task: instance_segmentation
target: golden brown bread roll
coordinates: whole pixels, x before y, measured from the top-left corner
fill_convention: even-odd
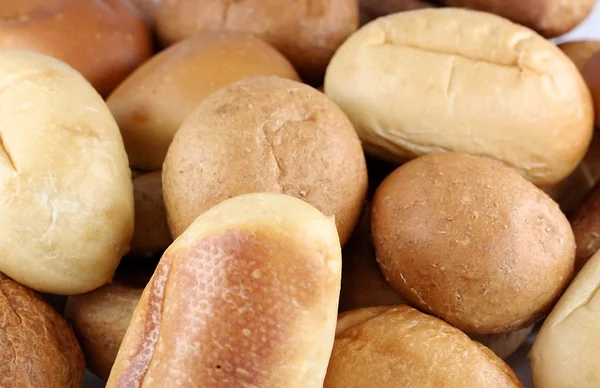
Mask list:
[[[108,95],[119,83],[152,53],[152,40],[150,31],[126,0],[0,0],[0,47],[31,50],[55,57],[69,64],[81,73],[104,96]]]
[[[489,349],[471,340],[462,332],[439,319],[419,312],[407,306],[391,306],[386,308],[362,309],[351,311],[341,316],[338,325],[347,328],[337,332],[333,350],[323,388],[400,388],[404,387],[435,388],[472,388],[477,387],[494,388],[523,387],[513,371]],[[351,322],[342,323],[345,319]]]
[[[132,316],[144,289],[152,275],[154,267],[148,266],[140,266],[136,263],[135,265],[124,265],[120,266],[114,281],[107,285],[88,293],[68,297],[65,309],[65,316],[73,328],[85,355],[88,369],[104,380],[108,379],[112,367]]]
[[[341,273],[341,250],[334,222],[306,202],[286,195],[268,193],[243,195],[222,202],[200,216],[165,252],[136,309],[112,370],[107,387],[140,387],[143,381],[146,388],[171,386],[188,387],[223,388],[249,386],[303,388],[322,388],[335,330]]]
[[[453,7],[464,7],[496,14],[507,18],[537,31],[547,38],[553,38],[565,34],[573,29],[589,16],[596,4],[596,0],[473,0],[441,0],[445,5]]]
[[[434,6],[431,2],[423,0],[359,0],[359,4],[361,15],[361,24],[365,24],[370,21],[379,17],[391,14],[419,9],[430,8]]]
[[[14,388],[80,388],[83,383],[85,368],[85,361],[80,347],[72,331],[63,318],[35,293],[29,289],[17,283],[0,273],[0,386]]]
[[[592,56],[596,51],[600,51],[600,41],[596,40],[588,40],[584,41],[572,41],[563,43],[558,45],[558,46],[576,65],[578,69],[582,70],[587,62]]]
[[[0,271],[22,284],[42,292],[58,294],[75,294],[90,291],[109,282],[123,254],[127,253],[133,231],[134,211],[131,174],[119,129],[102,99],[84,78],[69,66],[55,59],[31,52],[5,49],[0,49],[0,154],[0,217],[3,221],[0,230]]]
[[[250,76],[272,75],[299,81],[298,75],[288,61],[271,46],[257,38],[247,34],[231,33],[209,33],[185,40],[162,51],[140,67],[109,96],[107,102],[121,130],[131,165],[135,168],[150,171],[161,169],[166,153],[174,135],[184,120],[205,97],[227,85]]]
[[[536,388],[597,388],[600,384],[600,354],[597,347],[600,342],[600,334],[598,330],[600,323],[600,300],[598,291],[600,287],[600,253],[596,253],[585,265],[569,286],[545,321],[538,335],[528,356],[531,363],[533,381]]]
[[[595,102],[596,118],[596,126],[600,127],[600,52],[596,52],[584,67],[583,72],[584,77],[590,89]]]
[[[278,192],[301,198],[329,216],[334,216],[342,244],[346,242],[360,217],[368,182],[365,160],[358,137],[343,112],[326,96],[309,86],[296,82],[275,77],[251,77],[228,86],[206,98],[184,122],[176,134],[167,154],[163,169],[163,193],[172,237],[177,237],[202,213],[221,201],[236,195],[255,192]]]
[[[286,0],[256,0],[234,1],[210,0],[171,0],[161,2],[157,5],[156,14],[157,33],[162,42],[168,45],[198,34],[210,31],[233,31],[253,33],[274,46],[289,59],[305,81],[317,86],[317,82],[321,82],[327,65],[338,46],[352,33],[357,29],[359,21],[357,0],[314,0],[301,2]]]
[[[400,167],[381,184],[373,198],[372,235],[378,261],[385,277],[402,296],[423,311],[432,313],[465,332],[481,334],[508,332],[529,326],[549,311],[571,279],[573,272],[575,249],[573,233],[567,220],[557,205],[544,193],[511,169],[496,161],[458,153],[440,153],[420,157]]]
[[[131,249],[129,253],[133,256],[144,257],[149,257],[162,252],[172,243],[172,239],[167,222],[167,217],[163,199],[162,186],[161,171],[157,171],[137,176],[133,181],[135,206],[135,216],[134,233],[131,242]]]
[[[577,273],[585,264],[600,248],[600,182],[594,188],[583,204],[571,218],[571,223],[575,238],[576,246],[576,254],[575,269]]]
[[[399,162],[432,152],[453,151],[470,153],[497,159],[516,169],[525,177],[540,186],[553,185],[567,177],[581,161],[589,145],[593,130],[593,111],[590,93],[574,63],[553,44],[532,31],[495,15],[461,9],[439,8],[399,13],[378,19],[363,27],[346,41],[335,54],[328,68],[325,83],[325,91],[345,112],[353,123],[367,153],[382,159]]]

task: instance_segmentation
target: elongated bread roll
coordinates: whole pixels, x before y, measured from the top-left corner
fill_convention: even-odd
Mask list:
[[[201,387],[205,388],[256,387],[316,388],[322,386],[333,343],[337,315],[341,270],[341,249],[334,221],[300,199],[280,194],[248,194],[222,202],[200,216],[165,252],[137,307],[110,375],[107,387]]]

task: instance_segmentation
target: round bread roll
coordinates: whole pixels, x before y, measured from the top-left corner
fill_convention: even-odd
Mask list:
[[[345,112],[355,127],[367,153],[392,162],[400,162],[428,153],[447,151],[465,152],[497,159],[516,169],[529,180],[540,186],[554,185],[569,175],[585,155],[593,133],[593,109],[589,91],[576,67],[557,47],[532,31],[494,15],[474,11],[442,8],[399,13],[378,19],[363,27],[346,41],[335,54],[328,68],[325,83],[325,91]]]
[[[67,388],[82,388],[85,371],[85,361],[80,347],[72,331],[63,318],[35,293],[0,273],[0,386],[13,388],[24,387]]]
[[[108,378],[124,336],[143,291],[153,273],[153,267],[136,265],[134,266],[119,267],[114,282],[88,293],[68,297],[65,310],[65,316],[73,328],[85,355],[88,369],[105,381]]]
[[[163,199],[162,186],[161,171],[157,171],[139,176],[133,180],[135,207],[135,222],[134,233],[131,242],[131,249],[129,253],[133,256],[144,257],[151,257],[165,250],[173,242],[168,225],[166,212]]]
[[[586,41],[572,41],[563,43],[558,45],[558,46],[576,65],[578,69],[582,70],[586,64],[595,52],[600,51],[600,41],[596,40],[588,40]]]
[[[157,3],[161,0],[130,0],[134,5],[142,18],[149,26],[154,27],[155,23],[155,16]]]
[[[464,7],[496,14],[510,19],[519,24],[532,28],[547,38],[555,38],[572,30],[587,18],[593,10],[596,0],[473,0],[442,0],[443,4],[453,7]]]
[[[334,222],[304,201],[286,195],[267,193],[243,195],[222,202],[200,216],[165,252],[136,309],[111,372],[107,387],[140,386],[142,379],[157,387],[236,387],[249,386],[303,388],[321,388],[334,339],[341,275],[341,249]]]
[[[253,33],[271,44],[289,59],[305,81],[315,85],[322,80],[327,65],[338,46],[352,33],[357,29],[359,21],[357,0],[315,0],[304,2],[285,0],[256,0],[234,1],[210,0],[171,0],[158,3],[156,13],[157,34],[163,43],[169,45],[189,37],[209,31],[233,31]]]
[[[594,188],[583,204],[573,216],[571,219],[571,223],[575,238],[576,246],[576,255],[575,268],[578,272],[585,264],[600,248],[600,182]]]
[[[0,97],[0,217],[3,221],[0,230],[0,270],[19,283],[42,292],[58,294],[76,294],[90,291],[109,282],[123,254],[128,251],[134,224],[133,190],[130,170],[119,130],[104,101],[81,75],[62,62],[36,53],[16,50],[0,49],[0,83],[2,90]]]
[[[372,235],[378,261],[385,277],[402,296],[423,311],[434,314],[463,331],[478,334],[509,332],[529,326],[549,311],[572,277],[575,252],[573,233],[565,216],[549,197],[511,169],[495,161],[459,153],[440,153],[421,157],[400,167],[381,184],[373,198]]]
[[[130,163],[135,168],[148,171],[160,170],[173,136],[184,120],[205,97],[227,85],[250,76],[272,75],[295,80],[300,80],[292,66],[280,53],[263,41],[250,35],[231,33],[202,34],[181,42],[162,51],[139,68],[108,97],[107,102],[122,132]]]
[[[592,57],[586,64],[583,70],[583,74],[588,85],[590,89],[595,102],[596,116],[596,125],[600,128],[600,52],[596,52]]]
[[[35,51],[60,59],[76,69],[104,96],[108,95],[123,79],[150,56],[153,50],[151,33],[149,29],[126,0],[1,0],[0,5],[0,47]]]
[[[176,134],[167,154],[163,169],[163,193],[172,237],[177,237],[202,213],[221,201],[239,194],[258,192],[277,192],[301,198],[329,216],[334,216],[342,244],[346,242],[359,219],[366,194],[368,182],[365,158],[358,138],[352,126],[340,109],[322,93],[304,84],[275,77],[251,77],[228,86],[206,98],[186,120]]]
[[[513,371],[490,350],[471,340],[462,332],[439,319],[422,313],[407,306],[392,306],[384,308],[354,310],[342,315],[338,322],[338,328],[331,358],[323,388],[397,388],[406,387],[435,388],[439,387],[452,388],[482,387],[491,388],[523,387]]]
[[[361,24],[365,24],[370,21],[379,17],[400,12],[402,12],[433,7],[434,5],[428,1],[422,0],[359,0],[359,4],[361,15]]]
[[[598,329],[600,325],[600,297],[598,291],[600,280],[600,253],[596,253],[578,274],[562,296],[550,314],[546,319],[538,335],[528,356],[531,363],[533,381],[536,388],[563,388],[567,387],[588,388],[596,388],[600,386],[600,353],[597,348],[600,341],[600,333]]]

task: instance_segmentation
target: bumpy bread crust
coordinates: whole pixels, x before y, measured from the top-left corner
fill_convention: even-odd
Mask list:
[[[341,250],[334,222],[304,201],[280,194],[250,194],[236,197],[223,202],[201,215],[166,251],[139,302],[112,370],[107,387],[141,387],[163,387],[167,386],[221,388],[256,386],[317,388],[322,386],[335,332],[341,273]]]
[[[557,46],[576,64],[578,69],[582,70],[587,63],[591,58],[595,52],[600,51],[600,40],[587,40],[585,41],[572,41],[563,43]]]
[[[360,216],[367,190],[368,180],[365,160],[360,142],[352,126],[343,113],[327,96],[304,84],[276,77],[251,77],[228,86],[206,98],[186,120],[176,134],[167,154],[163,168],[163,192],[171,234],[176,238],[201,214],[221,201],[239,194],[258,192],[277,192],[297,197],[311,204],[328,216],[334,216],[342,244],[347,241]]]
[[[83,354],[73,332],[61,316],[55,311],[33,291],[17,283],[0,273],[0,386],[14,388],[80,388],[83,384],[85,365]]]
[[[575,249],[574,236],[568,221],[557,205],[544,193],[511,169],[495,161],[460,153],[440,153],[421,157],[400,167],[380,185],[372,202],[372,235],[378,261],[385,277],[400,294],[420,309],[436,315],[465,332],[483,334],[508,332],[529,326],[549,311],[573,276]]]
[[[67,63],[84,75],[103,96],[107,95],[130,73],[151,55],[153,50],[151,32],[147,26],[138,16],[127,0],[19,0],[17,1],[4,1],[0,13],[0,47],[36,51],[59,59]]]
[[[583,158],[590,143],[593,131],[593,108],[590,94],[580,73],[570,59],[556,46],[529,29],[492,14],[453,8],[438,8],[399,13],[378,19],[363,27],[344,42],[331,61],[325,78],[325,92],[342,108],[354,125],[367,153],[383,159],[399,162],[432,152],[455,151],[485,156],[499,160],[516,169],[529,180],[540,186],[554,185],[569,175]]]
[[[485,387],[523,387],[513,371],[490,350],[471,340],[462,332],[439,319],[419,312],[407,306],[391,306],[386,308],[362,309],[351,311],[340,317],[341,327],[337,334],[325,381],[324,388],[383,388],[412,386],[425,388],[444,387],[450,388]]]

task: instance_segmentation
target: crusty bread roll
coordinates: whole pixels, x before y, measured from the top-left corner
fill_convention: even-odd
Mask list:
[[[242,195],[222,202],[200,216],[165,252],[136,309],[112,370],[107,387],[140,387],[142,379],[146,388],[174,386],[182,387],[228,388],[247,386],[305,388],[321,388],[333,342],[338,304],[341,273],[341,249],[334,222],[306,202],[286,195],[268,193]]]
[[[600,128],[600,52],[596,52],[592,57],[586,64],[583,70],[583,74],[588,85],[590,89],[595,102],[596,116],[596,125]]]
[[[301,198],[329,216],[334,216],[342,244],[346,242],[359,219],[367,190],[368,181],[365,160],[360,142],[352,126],[343,113],[330,99],[310,86],[277,77],[251,77],[228,86],[206,98],[184,122],[176,134],[167,154],[163,169],[163,192],[171,234],[176,238],[202,213],[219,202],[236,195],[255,192],[278,192]]]
[[[598,291],[600,283],[600,253],[596,253],[578,274],[562,296],[550,314],[546,319],[538,335],[528,356],[531,362],[533,380],[536,388],[596,388],[600,386],[600,353],[597,348],[600,341],[600,333],[597,329],[600,325],[600,299]]]
[[[135,168],[149,171],[160,170],[173,136],[184,120],[205,97],[227,85],[250,76],[271,75],[294,80],[299,80],[297,73],[288,61],[270,45],[251,35],[234,33],[209,33],[188,39],[166,49],[161,52],[140,67],[109,96],[107,102],[121,130],[131,165]]]
[[[589,16],[596,4],[596,0],[473,0],[441,0],[444,5],[455,7],[464,7],[500,15],[537,31],[547,38],[553,38],[565,34],[573,29]]]
[[[130,255],[140,257],[151,257],[164,251],[173,241],[168,226],[166,211],[163,200],[162,187],[161,170],[149,173],[143,174],[133,179],[135,207],[135,220],[133,238],[132,236]]]
[[[578,272],[585,264],[600,248],[600,182],[594,188],[583,204],[571,218],[571,223],[575,238],[576,246],[576,257],[575,268]]]
[[[531,30],[494,15],[475,11],[447,8],[438,8],[399,13],[378,19],[363,27],[346,41],[335,54],[328,68],[325,83],[325,91],[345,112],[354,125],[368,154],[392,161],[399,162],[432,152],[457,151],[480,155],[500,160],[519,171],[525,177],[540,186],[554,185],[569,175],[582,159],[589,145],[593,130],[593,109],[589,91],[575,65],[554,45]]]
[[[373,198],[372,235],[378,261],[385,277],[402,296],[420,309],[433,314],[466,332],[481,334],[508,332],[529,326],[549,311],[571,279],[573,273],[575,246],[573,233],[567,220],[557,205],[544,193],[511,169],[495,161],[459,153],[439,153],[420,157],[400,167],[381,184]]]
[[[127,329],[144,288],[153,274],[154,267],[148,265],[140,266],[138,262],[133,265],[121,265],[115,276],[115,280],[111,283],[91,292],[79,295],[72,295],[67,298],[65,313],[67,320],[71,324],[84,352],[88,369],[104,380],[108,379],[110,372]]]
[[[80,347],[71,329],[60,315],[32,291],[8,278],[0,272],[0,386],[10,388],[42,387],[47,388],[80,388],[83,383],[85,368],[85,361]]]
[[[172,0],[159,2],[156,12],[157,33],[163,43],[168,45],[192,36],[209,31],[233,31],[253,33],[271,44],[285,55],[297,69],[304,80],[317,86],[317,82],[321,82],[327,65],[338,46],[352,33],[357,29],[359,21],[357,0],[314,0],[303,2],[284,0],[256,0],[234,1],[210,0]]]
[[[600,51],[600,40],[585,40],[583,41],[572,41],[563,43],[558,45],[558,46],[576,65],[578,69],[582,70],[587,62],[592,56],[595,52]]]
[[[154,27],[155,23],[155,16],[157,3],[161,0],[130,0],[135,7],[141,17],[149,26]]]
[[[131,174],[119,130],[105,103],[84,78],[70,67],[55,59],[31,52],[5,49],[0,49],[0,146],[0,217],[3,221],[0,230],[0,270],[18,282],[39,291],[58,294],[74,294],[90,291],[109,282],[122,256],[128,249],[133,230],[134,213]]]
[[[106,96],[131,72],[151,55],[153,49],[151,33],[149,29],[126,0],[2,0],[0,4],[0,47],[36,51],[59,59],[71,65],[90,81],[100,94]]]
[[[419,9],[430,8],[434,6],[431,2],[424,0],[359,0],[359,4],[361,16],[361,25],[379,17],[391,14]]]
[[[391,306],[386,308],[364,309],[355,310],[344,314],[340,317],[334,346],[325,381],[324,388],[399,388],[408,387],[431,388],[470,388],[477,387],[494,388],[523,387],[513,371],[490,350],[471,340],[462,332],[439,319],[419,312],[407,306]]]

